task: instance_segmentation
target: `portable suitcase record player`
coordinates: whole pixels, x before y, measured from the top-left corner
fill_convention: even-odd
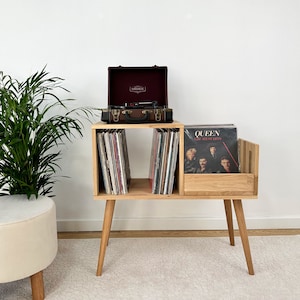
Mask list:
[[[143,67],[108,67],[108,107],[102,110],[101,120],[108,123],[156,123],[173,122],[173,111],[168,106],[167,79],[167,67],[163,66]]]

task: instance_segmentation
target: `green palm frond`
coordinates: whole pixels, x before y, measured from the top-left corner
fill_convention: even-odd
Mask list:
[[[81,119],[89,119],[94,115],[95,109],[86,107],[68,109],[67,105],[69,101],[73,101],[73,99],[60,99],[55,93],[58,89],[68,92],[62,85],[63,79],[59,77],[50,77],[44,67],[41,72],[37,72],[22,82],[0,72],[0,194],[26,194],[29,199],[32,194],[36,197],[39,195],[51,195],[53,187],[57,179],[55,175],[59,167],[59,161],[61,158],[61,153],[57,146],[64,144],[67,141],[71,141],[77,135],[82,136],[83,126]]]

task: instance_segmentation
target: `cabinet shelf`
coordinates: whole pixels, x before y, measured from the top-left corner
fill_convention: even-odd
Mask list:
[[[126,194],[120,194],[116,195],[103,193],[99,193],[99,194],[94,196],[95,201],[96,200],[106,200],[110,199],[125,200],[130,200],[135,199],[139,200],[160,199],[166,199],[171,198],[172,200],[175,196],[179,197],[179,193],[175,191],[171,194],[152,194],[151,191],[150,183],[148,178],[132,178],[130,182],[129,192]]]
[[[100,192],[96,195],[94,195],[94,200],[169,200],[193,200],[222,199],[226,198],[231,199],[255,199],[258,197],[251,191],[254,187],[255,177],[251,174],[238,173],[231,176],[233,174],[209,174],[205,175],[205,181],[200,180],[202,184],[195,191],[191,190],[183,195],[179,193],[177,189],[175,188],[172,194],[153,194],[151,191],[149,180],[148,178],[132,178],[130,183],[129,192],[126,194],[117,194],[119,195],[107,194],[104,192]],[[193,186],[194,178],[189,180]],[[205,188],[202,187],[204,184]]]

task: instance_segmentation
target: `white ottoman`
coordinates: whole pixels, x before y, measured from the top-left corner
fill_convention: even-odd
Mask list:
[[[43,270],[51,264],[55,257],[57,252],[57,240],[56,213],[55,204],[51,198],[45,196],[41,196],[37,199],[27,200],[26,195],[13,195],[0,197],[0,283],[10,282],[31,276],[32,296],[33,299],[44,299]]]

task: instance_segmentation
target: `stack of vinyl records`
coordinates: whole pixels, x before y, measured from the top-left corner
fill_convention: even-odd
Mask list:
[[[150,166],[149,175],[152,191],[152,193],[157,194],[171,194],[173,191],[175,176],[175,172],[178,159],[179,135],[178,129],[174,128],[161,128],[157,129],[154,129],[153,134],[152,147],[151,151]]]
[[[106,194],[124,194],[128,193],[128,189],[130,178],[130,171],[128,153],[125,129],[112,129],[110,130],[101,130],[97,132],[97,137],[99,157],[103,179],[104,186]]]

